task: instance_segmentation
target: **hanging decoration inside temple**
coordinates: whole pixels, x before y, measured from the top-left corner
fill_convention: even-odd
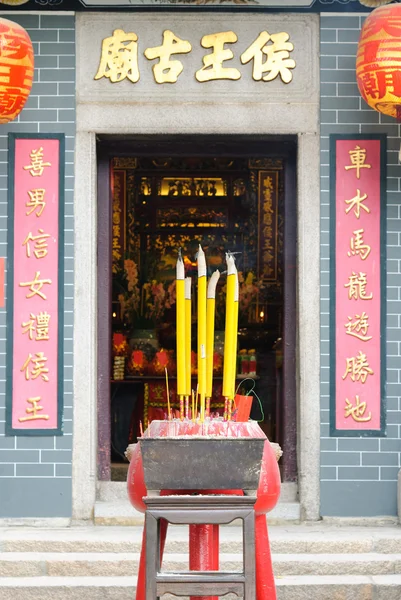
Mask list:
[[[29,96],[32,86],[34,70],[34,56],[32,42],[26,30],[18,24],[0,17],[0,125],[13,121],[19,114],[22,110]]]

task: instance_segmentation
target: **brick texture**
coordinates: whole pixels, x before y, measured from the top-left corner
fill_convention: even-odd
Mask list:
[[[65,220],[64,224],[65,236],[65,281],[64,292],[65,314],[64,337],[64,416],[65,432],[62,443],[56,438],[32,437],[5,437],[5,370],[6,310],[0,310],[0,517],[17,516],[69,516],[71,509],[72,390],[73,290],[73,211],[75,108],[75,17],[67,15],[47,15],[41,14],[10,15],[10,19],[16,21],[26,28],[33,42],[35,57],[35,67],[34,82],[31,94],[24,109],[16,121],[0,127],[0,256],[7,257],[7,132],[36,133],[66,133]],[[12,492],[17,489],[32,495],[34,505],[27,509],[26,496],[19,498]],[[41,486],[52,491],[42,496],[36,492]],[[54,504],[54,498],[58,498],[59,508],[50,507],[50,503]],[[12,495],[12,505],[5,498]]]
[[[321,21],[321,275],[321,352],[322,356],[321,377],[321,465],[322,515],[365,516],[396,514],[396,481],[400,464],[401,438],[401,405],[401,223],[400,188],[401,167],[398,160],[398,153],[400,145],[400,127],[393,119],[381,115],[368,107],[359,94],[355,77],[355,60],[360,30],[364,17],[346,15],[322,16]],[[330,224],[329,167],[329,133],[384,133],[388,135],[387,172],[387,374],[387,437],[372,439],[361,438],[337,439],[329,437],[329,409],[330,356],[329,301],[330,296],[329,279],[329,258],[330,254],[329,237]]]

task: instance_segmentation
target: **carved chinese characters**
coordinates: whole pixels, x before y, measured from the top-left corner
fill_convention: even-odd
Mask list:
[[[30,432],[53,435],[61,432],[62,380],[62,357],[59,353],[60,326],[62,319],[59,288],[63,281],[59,237],[59,221],[62,211],[59,201],[60,142],[59,135],[49,139],[29,138],[25,137],[10,137],[10,153],[14,152],[14,164],[10,174],[13,184],[13,194],[11,189],[9,225],[8,230],[12,232],[10,246],[12,255],[9,259],[8,297],[9,307],[12,317],[8,331],[8,402],[12,405],[7,425],[9,433],[23,435]]]
[[[291,82],[293,76],[292,71],[296,66],[295,60],[290,55],[294,48],[293,44],[289,41],[290,36],[287,32],[271,33],[263,31],[247,48],[239,57],[242,64],[252,63],[252,76],[255,81],[262,80],[266,82],[279,78],[286,84]],[[131,32],[126,33],[120,29],[116,29],[111,36],[103,39],[99,67],[94,79],[108,78],[111,83],[117,83],[126,79],[136,84],[141,77],[138,59],[138,34]],[[234,57],[235,45],[238,41],[238,35],[232,31],[225,31],[204,35],[199,44],[208,51],[202,58],[203,65],[196,71],[195,76],[199,83],[223,79],[236,80],[241,79],[241,73],[236,67],[230,66],[230,62]],[[170,30],[164,30],[161,45],[144,49],[143,54],[150,61],[158,60],[152,67],[155,82],[159,84],[176,83],[184,68],[182,56],[192,51],[191,41],[179,38]]]
[[[332,257],[331,265],[332,277],[332,322],[336,324],[331,333],[332,339],[331,355],[335,360],[335,368],[332,372],[332,433],[336,435],[358,435],[362,432],[379,435],[383,432],[384,418],[382,411],[382,377],[384,354],[382,350],[384,331],[381,330],[382,314],[385,309],[382,296],[381,273],[384,266],[381,262],[384,244],[381,228],[384,217],[381,201],[382,193],[381,186],[382,170],[381,153],[385,151],[383,137],[345,139],[332,137],[332,155],[335,159],[335,184],[332,188],[334,195],[332,199],[332,225],[335,229],[335,243],[331,247]]]

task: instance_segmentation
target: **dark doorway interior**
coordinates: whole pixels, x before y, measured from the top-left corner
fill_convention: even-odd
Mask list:
[[[223,272],[225,250],[237,252],[237,266],[241,277],[240,300],[238,381],[239,389],[256,391],[251,417],[257,419],[271,441],[278,441],[284,450],[281,466],[283,481],[296,481],[296,401],[295,378],[296,318],[296,219],[295,144],[293,139],[197,138],[103,139],[99,141],[99,179],[98,284],[99,326],[98,375],[99,479],[125,480],[127,468],[124,452],[127,445],[136,441],[141,423],[144,428],[152,418],[162,418],[163,410],[160,388],[166,360],[171,374],[174,370],[175,324],[174,269],[178,247],[183,248],[187,274],[196,279],[195,251],[199,242],[205,248],[210,274],[217,268]],[[220,365],[224,324],[224,275],[219,282],[216,305],[215,378],[213,407],[218,412],[221,380]],[[196,318],[194,313],[193,324],[195,342]],[[256,356],[256,376],[253,368]]]

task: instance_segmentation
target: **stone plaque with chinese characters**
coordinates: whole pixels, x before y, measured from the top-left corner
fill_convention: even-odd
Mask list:
[[[308,101],[308,92],[317,85],[315,75],[314,36],[318,34],[314,19],[308,21],[301,15],[284,16],[248,14],[246,20],[238,15],[166,15],[117,14],[112,17],[99,14],[78,16],[77,39],[78,53],[86,58],[77,62],[78,75],[79,103],[114,100],[120,103],[144,102],[147,98],[159,103],[183,100],[212,101],[216,98],[225,103],[230,99],[230,93],[241,94],[250,102],[283,100],[290,94],[293,101]]]
[[[62,350],[63,330],[63,204],[64,168],[64,135],[47,135],[9,134],[9,186],[7,312],[7,435],[62,435],[63,379],[63,354]]]
[[[384,135],[360,136],[331,136],[331,309],[331,435],[385,435],[385,410],[384,405],[385,383],[385,194],[384,188],[386,140]]]

